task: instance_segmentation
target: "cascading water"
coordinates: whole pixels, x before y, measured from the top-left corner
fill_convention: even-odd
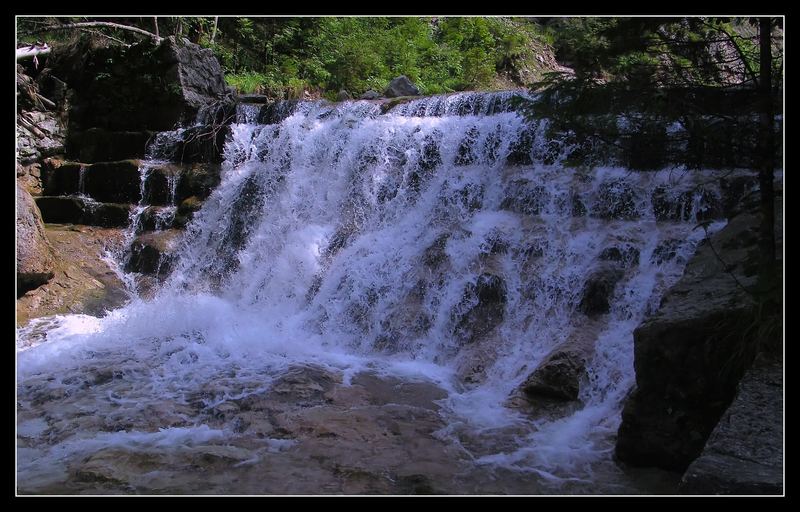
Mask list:
[[[447,395],[437,401],[443,425],[435,435],[477,474],[459,492],[494,492],[492,480],[515,475],[521,483],[512,492],[638,492],[611,461],[621,402],[633,384],[632,330],[658,305],[662,293],[676,281],[704,233],[694,221],[718,191],[707,184],[715,174],[669,170],[636,174],[622,168],[575,169],[560,164],[572,148],[546,136],[546,119],[529,124],[512,110],[509,94],[466,93],[411,101],[383,115],[378,104],[363,101],[338,104],[304,102],[259,108],[241,108],[225,148],[222,181],[186,229],[171,276],[151,300],[137,300],[103,318],[65,317],[38,346],[18,343],[19,435],[40,443],[19,448],[18,481],[34,491],[66,478],[74,461],[110,447],[143,451],[210,442],[233,443],[246,430],[214,419],[220,405],[271,392],[286,370],[310,363],[341,375],[345,386],[362,371],[410,382],[431,381]],[[579,393],[579,405],[564,415],[533,417],[509,407],[509,398],[553,349],[580,336],[595,343]],[[589,314],[583,304],[586,282],[616,255],[621,270],[605,311]],[[265,453],[293,452],[291,435],[265,434]],[[147,419],[168,408],[169,421]],[[684,199],[661,205],[664,195]],[[706,227],[712,232],[725,224],[721,220]],[[102,416],[100,425],[81,418]]]

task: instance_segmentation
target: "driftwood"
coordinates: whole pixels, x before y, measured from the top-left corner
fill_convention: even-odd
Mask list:
[[[17,61],[35,57],[39,55],[45,55],[51,53],[51,48],[45,44],[46,45],[33,45],[26,47],[16,49],[16,59]]]

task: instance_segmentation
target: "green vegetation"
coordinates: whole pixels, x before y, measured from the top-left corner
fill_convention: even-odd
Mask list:
[[[20,41],[46,40],[51,43],[74,37],[78,33],[61,31],[39,32],[43,27],[91,21],[108,21],[154,32],[157,24],[160,37],[173,36],[187,39],[213,50],[226,71],[228,83],[242,92],[266,94],[275,97],[299,97],[304,91],[333,98],[341,88],[357,96],[369,89],[382,91],[391,79],[399,75],[406,75],[426,94],[476,89],[499,89],[524,86],[551,70],[541,60],[544,53],[548,63],[554,63],[547,41],[553,39],[536,18],[468,17],[320,17],[314,18],[232,17],[89,18],[85,17],[57,18],[20,18],[18,24]],[[88,31],[122,42],[131,43],[142,39],[140,34],[109,28]]]
[[[524,85],[525,70],[546,71],[536,59],[536,51],[544,46],[539,24],[530,19],[486,18],[440,18],[328,17],[324,18],[233,18],[220,20],[218,38],[212,46],[228,73],[229,83],[243,92],[260,92],[271,95],[289,97],[304,90],[312,90],[333,97],[341,88],[358,95],[369,89],[382,90],[393,77],[404,74],[417,84],[423,93],[428,94],[480,88],[485,89]]]

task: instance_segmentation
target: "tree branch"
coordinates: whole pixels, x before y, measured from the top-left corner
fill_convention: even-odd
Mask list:
[[[42,46],[32,45],[30,46],[16,49],[16,59],[17,61],[35,57],[39,55],[45,55],[51,53],[51,48],[46,45]]]
[[[35,33],[86,28],[99,27],[103,27],[129,31],[152,38],[157,42],[160,42],[162,38],[155,34],[139,28],[108,22],[96,22],[86,22],[74,23],[62,25],[50,26],[38,28],[28,32],[30,34]]]

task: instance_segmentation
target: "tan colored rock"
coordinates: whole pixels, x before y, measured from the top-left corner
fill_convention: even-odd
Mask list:
[[[16,232],[17,245],[16,254],[18,297],[29,291],[38,287],[52,279],[55,274],[56,260],[53,250],[46,238],[40,211],[37,207],[31,195],[17,183],[16,187],[17,209]]]

